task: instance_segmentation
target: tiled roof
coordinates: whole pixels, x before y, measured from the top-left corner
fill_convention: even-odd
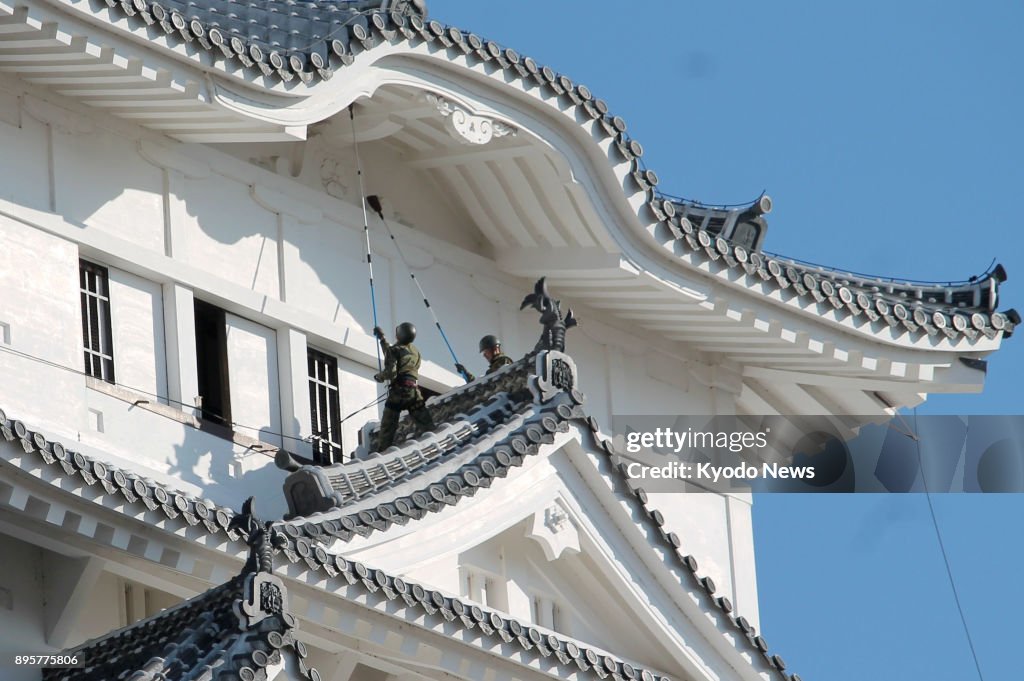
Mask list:
[[[556,433],[568,431],[571,424],[581,425],[589,432],[592,448],[607,455],[601,468],[611,488],[634,506],[634,517],[644,534],[659,546],[667,567],[682,580],[689,580],[699,589],[707,608],[726,620],[784,678],[798,679],[784,674],[785,664],[779,655],[769,654],[767,644],[744,617],[735,614],[729,598],[715,595],[716,586],[710,577],[699,577],[696,559],[682,551],[680,537],[664,529],[664,516],[649,506],[646,492],[633,484],[611,440],[601,438],[596,418],[586,416],[573,360],[558,349],[543,348],[500,370],[428,402],[437,430],[417,440],[407,440],[379,454],[351,463],[324,467],[306,466],[292,473],[285,485],[286,492],[320,490],[322,496],[304,499],[314,512],[293,517],[281,526],[290,541],[285,551],[291,560],[304,562],[312,569],[330,569],[330,557],[324,547],[336,540],[348,541],[357,535],[364,536],[444,510],[493,483],[555,440]],[[378,578],[376,573],[360,572],[356,564],[356,575],[368,583]],[[401,424],[407,434],[412,425],[407,414]],[[564,348],[564,327],[557,335],[560,348]],[[437,608],[449,601],[438,594]],[[368,427],[364,440],[376,430]]]
[[[606,455],[602,470],[611,487],[635,507],[634,518],[646,536],[657,544],[668,568],[682,580],[698,588],[706,608],[725,620],[753,650],[785,679],[800,679],[786,674],[783,658],[770,653],[766,642],[743,617],[735,613],[728,598],[716,595],[716,586],[710,577],[700,577],[696,558],[683,552],[680,537],[664,529],[664,516],[649,506],[646,492],[629,481],[625,466],[611,440],[600,438],[597,420],[585,414],[582,394],[573,389],[558,392],[545,403],[528,402],[518,411],[504,412],[516,426],[495,441],[483,437],[458,446],[451,452],[429,459],[418,455],[419,441],[409,441],[378,456],[389,465],[405,456],[421,465],[388,481],[384,472],[375,472],[361,489],[362,495],[340,499],[338,506],[303,517],[294,517],[280,526],[290,540],[285,552],[292,561],[303,562],[312,569],[353,573],[347,579],[360,579],[370,586],[384,587],[390,578],[380,571],[369,571],[338,556],[333,559],[324,547],[336,540],[345,541],[407,523],[441,511],[495,483],[555,439],[555,433],[568,431],[571,423],[583,425],[590,434],[591,446]],[[354,464],[351,474],[345,471],[351,464],[334,465],[318,473],[312,466],[291,475],[290,483],[305,482],[320,475],[342,481],[347,474],[357,480],[378,465],[373,458]],[[525,358],[507,368],[513,374],[528,368],[536,370],[529,376],[534,385],[546,383],[539,368],[554,354],[545,352]],[[422,601],[459,617],[466,607],[454,600],[427,592],[420,594]],[[470,401],[462,391],[451,398],[467,407]],[[463,621],[472,625],[482,613],[475,610]],[[406,600],[418,601],[415,593],[405,594]],[[438,427],[442,431],[452,424],[443,421]],[[636,678],[623,673],[616,675],[625,680]],[[453,462],[442,469],[441,462]]]
[[[251,498],[245,514],[235,517],[232,527],[246,534],[251,556],[240,574],[228,582],[138,623],[117,630],[64,652],[65,656],[76,656],[83,664],[81,668],[44,670],[43,681],[109,681],[116,679],[135,681],[260,681],[268,678],[267,670],[283,662],[282,655],[293,655],[292,665],[303,679],[321,681],[320,673],[305,664],[306,648],[294,635],[296,620],[288,611],[287,590],[280,578],[272,574],[270,527],[251,516]]]
[[[427,406],[436,425],[435,430],[411,439],[413,425],[407,414],[400,422],[395,445],[381,453],[369,453],[366,444],[356,452],[358,459],[350,463],[327,466],[300,466],[278,459],[278,463],[294,471],[287,480],[285,490],[291,513],[297,516],[309,516],[320,511],[341,508],[355,512],[363,509],[369,500],[388,500],[391,507],[376,509],[376,516],[398,518],[423,505],[419,492],[414,490],[411,496],[401,496],[410,484],[421,484],[426,477],[438,480],[446,495],[460,489],[472,494],[480,484],[480,475],[460,470],[462,462],[474,459],[477,452],[491,449],[502,442],[507,448],[537,420],[534,410],[535,398],[528,385],[538,355],[531,354],[501,370],[429,400]],[[377,422],[372,422],[364,429],[363,442],[374,443],[377,435]]]
[[[90,487],[103,489],[107,495],[117,496],[132,504],[137,503],[172,520],[179,520],[191,526],[201,526],[210,534],[224,533],[233,540],[237,535],[229,526],[235,514],[231,509],[219,507],[210,500],[197,497],[141,476],[137,472],[118,468],[77,451],[69,450],[60,441],[49,442],[42,433],[30,431],[23,422],[9,419],[0,408],[0,436],[9,441],[17,441],[27,454],[36,453],[45,466],[63,471],[66,476],[78,476]]]
[[[609,487],[631,505],[633,521],[684,588],[689,589],[715,621],[731,630],[733,646],[758,656],[785,681],[799,681],[799,676],[786,674],[784,660],[770,652],[766,642],[743,617],[736,614],[729,599],[715,595],[717,587],[709,577],[700,577],[696,560],[682,550],[680,537],[665,530],[663,514],[647,505],[647,494],[631,482],[611,440],[601,439],[597,422],[583,411],[584,396],[577,390],[576,365],[563,351],[565,328],[575,323],[570,313],[563,318],[556,302],[549,299],[540,281],[535,294],[526,300],[542,311],[545,333],[534,352],[498,373],[483,377],[436,401],[438,430],[447,432],[453,421],[472,432],[449,451],[436,444],[436,435],[406,442],[355,465],[368,472],[376,462],[406,461],[410,470],[389,483],[369,483],[361,497],[333,498],[330,510],[273,524],[274,545],[291,561],[340,584],[360,585],[366,598],[402,602],[414,613],[421,611],[512,644],[557,664],[618,681],[654,681],[658,674],[552,633],[547,634],[496,611],[486,610],[327,551],[336,538],[345,541],[438,512],[489,486],[556,439],[555,434],[582,426],[592,451],[603,453],[598,465]],[[106,492],[169,515],[188,513],[192,523],[237,539],[241,516],[100,463],[46,438],[0,412],[0,432],[9,441],[17,440],[27,454],[35,453],[50,467],[61,467],[67,475],[81,475],[90,486],[102,485]],[[424,458],[421,451],[434,441],[438,455]],[[477,410],[470,405],[481,398],[486,403]],[[316,480],[317,471],[302,469]],[[340,591],[329,583],[328,590]]]
[[[317,522],[314,518],[275,523],[275,534],[283,538],[279,548],[290,562],[299,563],[339,584],[360,586],[370,603],[380,599],[403,601],[414,618],[422,611],[508,643],[514,642],[527,652],[568,667],[618,681],[668,681],[655,672],[638,668],[618,658],[552,634],[545,634],[502,613],[472,605],[327,551],[328,537],[342,539],[386,528],[389,522],[406,523],[455,504],[459,499],[493,483],[553,439],[549,428],[566,429],[570,420],[585,424],[591,432],[591,445],[609,456],[602,471],[612,487],[632,503],[640,529],[655,542],[668,567],[686,585],[696,590],[706,610],[735,630],[735,643],[759,655],[787,681],[800,681],[798,676],[785,674],[782,659],[769,653],[767,644],[744,618],[735,614],[728,599],[714,596],[715,586],[709,577],[699,577],[696,560],[682,551],[680,538],[663,530],[662,514],[646,506],[646,492],[633,488],[616,465],[616,455],[611,440],[599,440],[597,422],[582,413],[579,393],[562,393],[553,397],[554,408],[541,416],[541,424],[515,434],[517,445],[502,444],[477,458],[474,470],[479,477],[476,486],[465,484],[455,492],[447,485],[430,485],[424,491],[410,496],[414,503],[408,507],[399,499],[384,505],[394,514],[386,519],[377,508],[348,521],[327,519]],[[173,491],[70,450],[58,442],[50,442],[18,421],[9,421],[0,410],[0,432],[8,441],[16,441],[27,454],[36,454],[46,466],[61,468],[66,476],[81,475],[90,486],[100,485],[106,494],[122,496],[128,502],[159,510],[173,519],[180,513],[211,534],[221,533],[238,540],[236,515],[228,509],[214,507],[210,502]],[[234,598],[240,583],[236,580],[204,594],[207,609]],[[74,681],[109,677],[66,677]],[[167,493],[170,504],[159,502]],[[114,478],[128,484],[110,484]],[[329,590],[339,590],[328,582]],[[179,612],[174,608],[163,614]]]
[[[600,136],[610,140],[622,159],[629,162],[635,188],[647,192],[649,216],[663,225],[662,244],[678,244],[713,274],[735,273],[747,287],[788,300],[798,297],[807,311],[869,323],[876,330],[891,328],[900,333],[957,340],[1011,333],[1020,318],[1016,311],[996,312],[998,286],[1007,276],[1001,266],[963,283],[921,283],[855,274],[760,252],[765,229],[762,222],[759,237],[734,242],[726,239],[739,218],[755,220],[771,206],[764,196],[750,205],[734,208],[708,206],[669,195],[658,189],[659,177],[642,163],[643,145],[626,135],[626,121],[609,113],[608,106],[586,87],[516,51],[457,28],[426,20],[424,3],[381,0],[341,1],[268,0],[258,5],[230,0],[106,0],[112,21],[126,15],[130,23],[159,27],[171,43],[187,42],[214,55],[216,67],[233,72],[241,66],[262,77],[313,84],[316,79],[326,79],[377,44],[405,42],[412,44],[427,43],[431,50],[488,64],[504,78],[515,78],[528,90],[539,88],[547,98],[554,94],[560,111],[576,117]]]

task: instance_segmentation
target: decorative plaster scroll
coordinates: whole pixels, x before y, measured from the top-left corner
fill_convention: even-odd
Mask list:
[[[496,137],[513,136],[517,134],[517,130],[513,127],[504,123],[485,116],[475,115],[444,98],[427,92],[426,97],[427,101],[434,105],[445,119],[445,127],[452,137],[463,144],[480,145],[486,144]]]
[[[211,173],[211,169],[207,163],[190,158],[161,144],[143,138],[138,144],[138,152],[145,160],[157,167],[177,171],[191,179],[206,179]]]
[[[544,551],[546,557],[550,562],[557,559],[567,550],[576,553],[580,552],[579,537],[577,529],[560,501],[555,500],[551,504],[535,513],[527,533],[527,537],[538,542]]]

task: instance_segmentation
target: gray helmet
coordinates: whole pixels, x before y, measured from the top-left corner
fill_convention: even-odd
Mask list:
[[[486,335],[480,339],[479,346],[479,352],[483,352],[486,350],[495,350],[499,348],[501,344],[501,340],[494,335]]]
[[[399,344],[405,344],[410,343],[416,338],[416,328],[411,322],[403,322],[396,327],[396,338]]]

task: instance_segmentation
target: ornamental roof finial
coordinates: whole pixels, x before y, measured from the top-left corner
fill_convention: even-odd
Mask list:
[[[540,321],[544,328],[540,339],[535,347],[535,351],[546,350],[556,350],[564,353],[565,347],[565,331],[579,324],[571,308],[567,312],[563,318],[560,308],[560,301],[552,298],[549,293],[546,286],[546,277],[542,277],[535,284],[534,292],[526,296],[523,301],[520,309],[524,309],[528,306],[532,306],[541,313]]]

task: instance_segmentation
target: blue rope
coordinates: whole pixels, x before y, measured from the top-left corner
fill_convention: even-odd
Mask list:
[[[461,365],[439,321],[434,321],[457,367]],[[468,373],[460,370],[459,372],[465,381],[469,381]]]

